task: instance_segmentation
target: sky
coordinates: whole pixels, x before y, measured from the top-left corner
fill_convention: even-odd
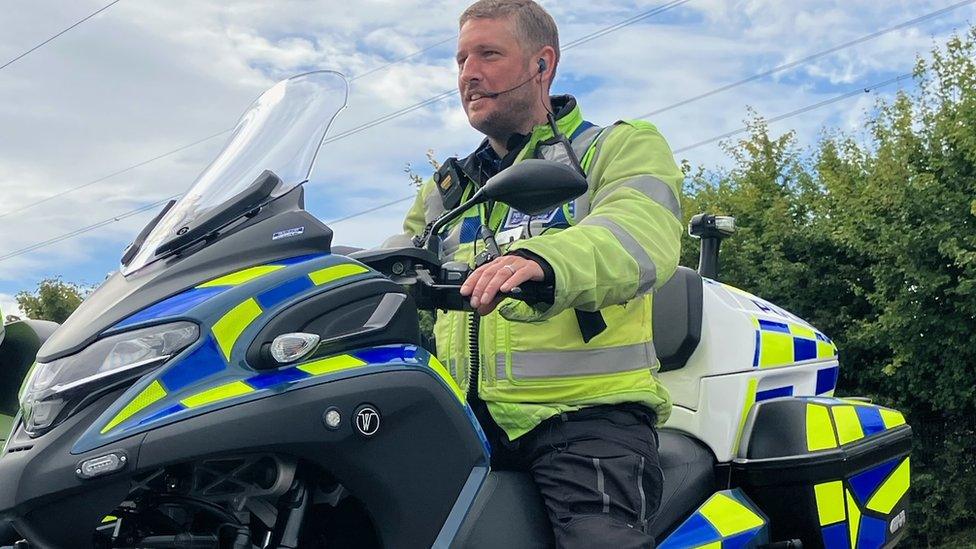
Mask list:
[[[51,277],[94,286],[117,268],[121,252],[159,208],[133,211],[185,190],[222,148],[229,130],[256,96],[282,78],[312,69],[337,69],[352,78],[349,105],[329,131],[333,136],[456,87],[456,19],[469,2],[449,0],[278,0],[274,2],[251,0],[123,0],[0,71],[0,311],[16,313],[13,295]],[[564,46],[608,28],[612,31],[564,50],[553,91],[576,95],[587,119],[599,125],[640,116],[790,62],[956,4],[960,0],[794,0],[690,0],[617,29],[613,26],[671,2],[635,0],[542,0],[558,24]],[[976,2],[798,66],[649,117],[676,150],[742,127],[750,108],[769,118],[911,71],[916,58],[976,21]],[[428,149],[438,158],[469,153],[482,137],[469,127],[456,96],[452,96],[324,146],[306,191],[308,211],[327,222],[413,195],[406,167],[429,176]],[[7,0],[0,15],[0,66],[105,5],[109,0]],[[863,136],[863,119],[878,99],[914,86],[910,79],[772,124],[774,134],[795,130],[800,144],[811,147],[826,128]],[[399,230],[410,200],[332,224],[335,244],[371,247]],[[715,170],[731,163],[716,142],[679,152],[675,158]],[[103,222],[104,226],[25,252],[19,251]]]

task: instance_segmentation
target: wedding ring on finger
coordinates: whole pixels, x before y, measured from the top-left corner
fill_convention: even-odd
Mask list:
[[[507,264],[502,267],[504,268],[506,268],[512,273],[510,274],[515,275],[516,271],[511,265],[510,265]]]

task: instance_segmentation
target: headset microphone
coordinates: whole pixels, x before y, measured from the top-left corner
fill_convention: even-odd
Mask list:
[[[538,74],[542,74],[546,70],[547,66],[545,59],[540,58],[538,61],[538,72],[519,84],[511,88],[497,92],[490,92],[479,94],[483,97],[488,98],[494,98],[520,88],[532,81]]]

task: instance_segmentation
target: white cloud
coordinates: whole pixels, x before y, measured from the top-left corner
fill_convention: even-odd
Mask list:
[[[0,72],[0,256],[184,190],[220,147],[220,138],[20,213],[2,216],[9,211],[229,127],[253,98],[277,79],[310,68],[336,68],[354,76],[456,34],[456,17],[467,3],[456,0],[278,1],[239,0],[235,2],[126,0]],[[565,52],[560,71],[563,83],[598,82],[595,89],[579,94],[586,115],[598,124],[635,116],[946,5],[932,0],[884,2],[855,1],[693,0],[678,10],[646,20]],[[916,52],[924,52],[956,22],[976,14],[971,6],[917,29],[901,30],[791,71],[652,117],[674,149],[740,127],[748,104],[771,116],[820,101],[886,71],[911,69]],[[466,153],[477,141],[454,97],[326,147],[308,191],[315,212],[329,219],[409,194],[402,168],[409,161],[422,172],[426,149],[433,148],[441,156]],[[354,82],[350,105],[334,130],[351,128],[455,86],[452,43]],[[91,265],[88,259],[101,250],[120,251],[151,215],[147,212],[35,252],[0,262],[0,282],[25,281],[73,268],[102,273],[115,265]],[[9,58],[102,5],[96,0],[77,2],[18,3],[0,19],[0,60]],[[598,3],[568,0],[543,2],[559,21],[564,43],[660,4],[649,0],[616,0]],[[826,122],[853,131],[875,98],[868,95],[777,124],[773,131],[795,128],[803,142],[812,142]],[[372,246],[398,227],[406,204],[336,225],[337,242]],[[714,144],[681,155],[696,164],[721,165],[728,161]]]
[[[0,322],[1,324],[8,315],[13,315],[22,318],[26,317],[17,304],[15,297],[9,294],[0,293],[0,312],[2,312],[2,316],[0,316]]]

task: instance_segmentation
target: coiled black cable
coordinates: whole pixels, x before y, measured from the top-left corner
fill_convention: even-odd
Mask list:
[[[478,393],[478,384],[480,365],[479,332],[480,324],[480,315],[475,311],[473,311],[469,320],[468,331],[468,339],[469,361],[468,375],[467,398],[469,405],[480,399]]]

